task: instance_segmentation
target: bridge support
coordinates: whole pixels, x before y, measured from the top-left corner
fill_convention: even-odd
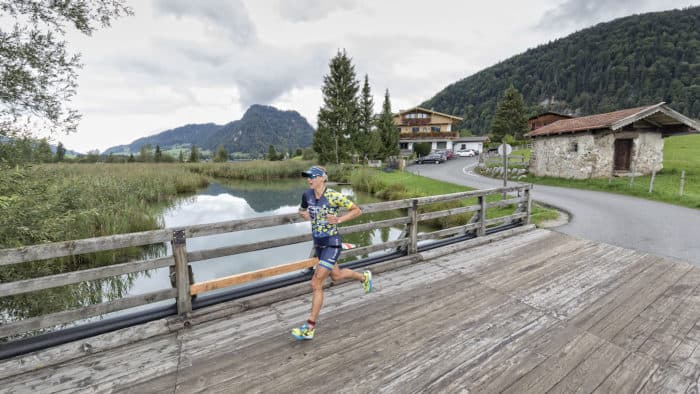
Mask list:
[[[409,231],[410,243],[408,246],[408,253],[409,255],[417,253],[417,246],[418,224],[418,202],[417,198],[412,200],[412,205],[409,209],[409,216],[411,221],[409,225]]]
[[[192,311],[192,306],[190,290],[190,284],[186,246],[186,237],[185,230],[175,230],[171,242],[172,249],[175,262],[175,280],[177,291],[177,311],[180,316],[184,315]]]
[[[480,206],[479,215],[479,220],[480,226],[477,230],[477,236],[484,236],[486,233],[486,196],[478,196],[478,201]]]

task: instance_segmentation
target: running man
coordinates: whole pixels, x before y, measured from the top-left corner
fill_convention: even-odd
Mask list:
[[[306,220],[311,220],[313,240],[319,262],[310,283],[312,288],[312,306],[308,320],[301,327],[292,329],[292,335],[297,339],[314,339],[316,321],[321,309],[323,301],[323,283],[329,275],[333,281],[345,279],[355,279],[362,283],[365,293],[369,293],[372,289],[372,275],[370,271],[365,271],[361,274],[352,270],[339,268],[337,261],[341,251],[342,244],[337,225],[355,218],[361,215],[361,209],[341,193],[325,188],[328,177],[325,168],[318,166],[313,166],[307,171],[302,172],[302,176],[307,178],[310,188],[303,193],[299,215]],[[346,215],[338,216],[339,208],[348,208]]]

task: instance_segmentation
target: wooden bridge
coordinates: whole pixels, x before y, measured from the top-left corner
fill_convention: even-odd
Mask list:
[[[457,392],[697,392],[700,367],[700,268],[633,251],[576,238],[526,225],[427,251],[415,251],[375,266],[375,292],[365,296],[357,283],[337,283],[329,287],[314,341],[297,342],[290,337],[289,330],[305,319],[311,304],[307,284],[299,284],[8,359],[0,362],[0,392],[116,391],[131,392]],[[485,220],[485,209],[480,209],[481,223]]]

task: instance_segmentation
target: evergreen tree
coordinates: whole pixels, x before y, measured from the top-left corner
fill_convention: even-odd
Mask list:
[[[127,161],[129,163],[134,163],[136,161],[134,156],[133,153],[130,153],[129,157]]]
[[[357,97],[359,86],[351,60],[344,50],[338,52],[329,64],[330,73],[324,77],[324,83],[322,88],[323,96],[323,105],[319,111],[318,118],[318,130],[314,133],[313,148],[318,155],[320,163],[324,164],[329,162],[338,163],[347,161],[354,150],[350,142],[356,138],[359,130],[359,106]]]
[[[178,161],[182,163],[183,161],[184,163],[184,158],[183,151],[181,148],[179,151],[179,156]]]
[[[139,158],[141,162],[148,162],[152,161],[152,157],[151,152],[152,147],[150,144],[146,144],[141,146],[140,151],[140,156]]]
[[[528,126],[526,113],[527,110],[522,96],[512,84],[505,92],[503,98],[499,103],[493,118],[492,129],[492,136],[494,141],[501,141],[505,135],[511,135],[520,140],[528,130]]]
[[[267,156],[266,158],[271,161],[274,161],[279,160],[279,157],[274,146],[273,145],[269,145]]]
[[[156,147],[154,157],[154,161],[156,162],[160,162],[162,159],[162,152],[159,145],[156,145]]]
[[[189,157],[189,162],[198,162],[200,158],[200,156],[198,148],[193,144],[191,147],[191,149]]]
[[[219,144],[217,148],[217,150],[214,159],[215,162],[226,162],[228,159],[228,153],[223,144]]]
[[[360,116],[359,131],[357,137],[354,142],[355,144],[354,150],[359,153],[361,157],[365,156],[370,157],[371,155],[370,148],[371,150],[371,134],[373,130],[374,116],[374,104],[368,80],[368,77],[366,73],[362,90],[360,105]]]
[[[55,160],[57,162],[61,162],[64,160],[65,156],[66,150],[62,143],[60,142],[59,142],[56,149]]]
[[[393,156],[398,156],[399,152],[399,132],[393,120],[393,116],[391,108],[390,98],[388,88],[385,93],[385,98],[383,103],[382,110],[377,122],[377,128],[381,141],[381,155],[383,159]]]
[[[45,138],[40,140],[38,145],[36,149],[35,160],[42,163],[48,163],[52,161],[53,154],[50,146],[47,140]]]

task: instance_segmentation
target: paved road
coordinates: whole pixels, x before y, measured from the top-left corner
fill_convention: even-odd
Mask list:
[[[679,261],[684,261],[700,266],[700,210],[691,209],[632,197],[606,193],[539,185],[534,185],[533,199],[556,207],[570,213],[570,222],[553,230],[579,237],[645,252]],[[406,169],[424,176],[476,188],[490,188],[503,186],[503,181],[484,177],[474,174],[471,170],[478,161],[474,158],[456,158],[442,164],[409,165]]]

